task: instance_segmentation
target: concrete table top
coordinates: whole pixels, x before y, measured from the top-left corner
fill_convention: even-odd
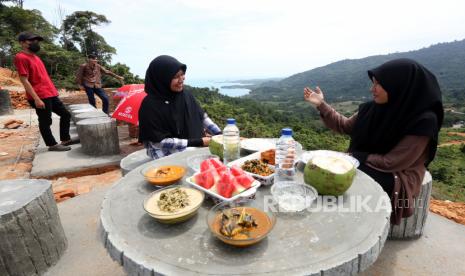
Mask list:
[[[111,257],[122,265],[129,275],[178,274],[256,274],[279,275],[304,274],[309,275],[356,274],[368,268],[377,258],[384,245],[389,228],[390,200],[378,184],[359,170],[353,184],[343,197],[338,199],[339,205],[323,203],[323,209],[313,206],[315,209],[297,214],[278,212],[276,225],[267,238],[255,245],[247,248],[235,248],[222,243],[211,234],[206,222],[207,211],[212,207],[211,200],[206,200],[196,216],[183,223],[175,225],[166,225],[158,223],[145,212],[142,205],[144,200],[155,188],[146,182],[140,172],[141,168],[150,165],[186,165],[185,161],[189,156],[208,152],[207,148],[183,152],[144,164],[130,172],[109,190],[102,204],[101,217],[101,232],[105,246]],[[260,204],[265,204],[265,197],[270,194],[269,187],[259,187],[255,200]],[[180,182],[184,182],[193,172],[189,172]],[[302,173],[298,172],[296,177],[302,179]]]

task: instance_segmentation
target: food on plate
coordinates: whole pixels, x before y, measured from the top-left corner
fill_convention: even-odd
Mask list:
[[[152,217],[161,223],[170,224],[178,223],[186,220],[194,216],[204,200],[204,193],[192,187],[180,186],[171,186],[152,192],[144,201],[143,208]]]
[[[236,240],[240,240],[253,239],[266,234],[272,226],[272,223],[267,214],[260,210],[252,207],[234,207],[236,208],[225,209],[217,215],[213,222],[213,229],[225,237]]]
[[[269,165],[258,159],[251,159],[253,160],[248,160],[244,162],[244,164],[240,167],[244,170],[251,173],[263,176],[267,176],[272,174],[274,173],[274,169],[270,168]]]
[[[260,153],[261,157],[260,157],[263,162],[268,164],[271,165],[275,165],[275,154],[276,150],[275,149],[271,149]]]
[[[162,168],[156,169],[155,170],[147,172],[147,174],[149,177],[160,178],[165,178],[171,174],[173,173],[173,171],[171,167],[166,167]]]
[[[174,212],[178,210],[182,209],[189,205],[190,201],[189,197],[186,191],[181,189],[178,187],[165,192],[161,192],[159,200],[157,202],[158,207],[163,211],[168,212]]]
[[[205,159],[200,165],[200,172],[193,176],[194,182],[198,185],[215,193],[225,198],[230,198],[252,187],[254,182],[254,178],[244,172],[241,168],[234,166],[231,169],[225,166],[222,162],[217,159]]]
[[[216,136],[212,136],[209,146],[210,153],[219,156],[222,160],[223,158],[223,135],[214,135]]]
[[[152,167],[148,167],[143,170],[142,169],[142,173],[146,179],[148,181],[153,184],[158,185],[167,185],[176,182],[183,177],[186,171],[184,167],[173,165],[167,165],[169,166]]]
[[[349,189],[352,184],[354,177],[356,173],[356,169],[352,163],[343,157],[334,156],[318,155],[309,160],[306,165],[304,171],[304,182],[316,188],[319,194],[324,195],[332,195],[336,196],[341,195],[347,190]]]

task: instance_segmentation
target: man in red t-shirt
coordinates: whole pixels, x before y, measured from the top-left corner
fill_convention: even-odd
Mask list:
[[[39,42],[43,40],[41,36],[28,32],[23,32],[18,35],[18,40],[23,50],[15,56],[14,62],[21,81],[26,91],[28,101],[31,106],[35,108],[39,123],[39,129],[42,137],[48,147],[49,151],[66,151],[72,149],[68,146],[73,143],[69,136],[70,121],[71,115],[66,109],[61,101],[58,97],[58,93],[49,76],[41,59],[35,54],[40,50],[40,46]],[[52,111],[60,116],[60,136],[61,144],[57,143],[50,128],[52,121]]]

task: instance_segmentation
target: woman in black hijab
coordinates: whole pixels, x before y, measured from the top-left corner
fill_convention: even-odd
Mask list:
[[[150,64],[146,72],[145,83],[145,91],[148,95],[144,98],[139,111],[139,141],[142,142],[147,150],[147,154],[154,159],[157,159],[170,154],[184,150],[188,147],[195,147],[208,146],[211,138],[206,136],[205,129],[211,134],[215,135],[222,132],[212,121],[202,109],[191,93],[184,91],[184,82],[186,69],[186,65],[181,63],[171,56],[163,55],[154,59]]]
[[[376,180],[391,197],[394,212],[391,217],[391,222],[398,225],[402,217],[407,217],[413,214],[413,201],[419,194],[426,168],[435,156],[438,140],[438,134],[443,121],[443,109],[440,89],[436,78],[430,71],[420,64],[410,59],[397,59],[385,63],[378,67],[367,72],[373,83],[371,90],[374,100],[360,105],[357,113],[348,118],[341,115],[324,102],[323,92],[317,87],[315,91],[307,87],[304,91],[304,99],[316,106],[325,124],[332,129],[340,133],[350,134],[351,140],[348,151],[361,162],[360,169]]]

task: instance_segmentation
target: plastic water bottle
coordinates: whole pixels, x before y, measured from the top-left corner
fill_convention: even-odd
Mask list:
[[[281,132],[281,136],[277,142],[276,146],[275,163],[275,178],[274,183],[285,181],[290,181],[294,180],[295,172],[294,163],[296,156],[296,145],[295,141],[292,136],[292,129],[288,128],[283,128]]]
[[[223,131],[223,158],[224,164],[228,163],[239,158],[240,156],[240,136],[238,127],[236,125],[236,121],[232,118],[227,118],[227,124]]]

